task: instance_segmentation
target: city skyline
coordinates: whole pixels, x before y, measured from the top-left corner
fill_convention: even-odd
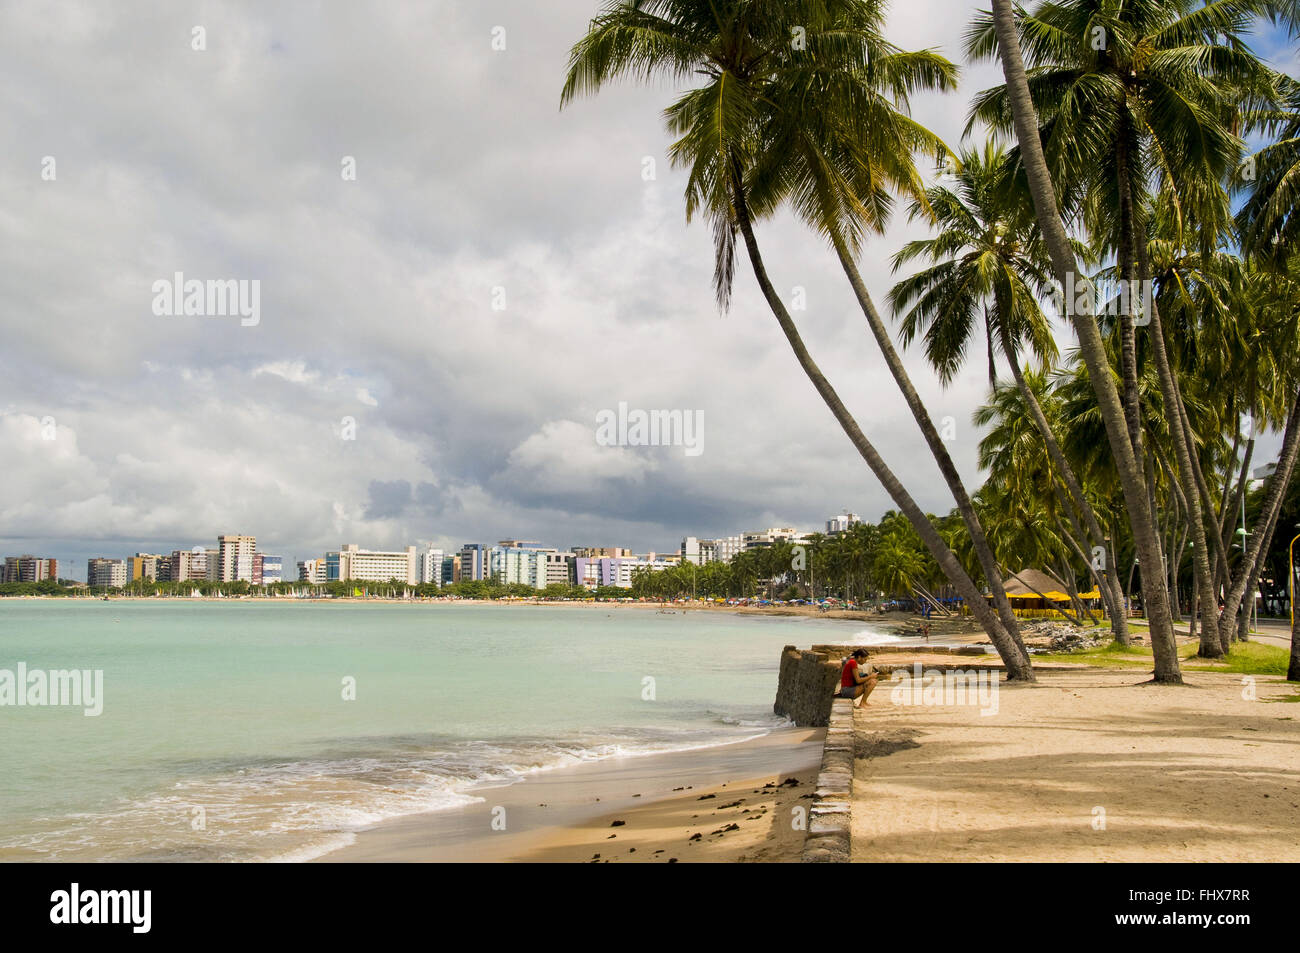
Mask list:
[[[612,558],[677,557],[689,561],[710,561],[710,556],[700,558],[701,544],[722,542],[721,554],[711,557],[726,561],[744,548],[744,538],[789,533],[800,539],[818,532],[831,534],[848,528],[861,520],[856,513],[846,509],[822,521],[819,529],[769,526],[709,536],[689,534],[664,548],[619,546],[593,542],[548,545],[539,541],[501,537],[492,542],[490,535],[476,540],[440,544],[427,538],[391,549],[362,545],[350,540],[336,546],[312,553],[288,553],[282,549],[272,553],[257,542],[257,534],[218,534],[213,537],[218,545],[210,548],[202,544],[134,547],[130,554],[100,547],[80,559],[61,553],[0,554],[8,562],[31,559],[57,566],[57,578],[89,583],[89,564],[99,560],[124,563],[127,582],[141,577],[131,566],[133,560],[157,557],[165,559],[193,554],[195,559],[202,557],[203,564],[197,571],[207,574],[207,563],[223,552],[223,540],[250,540],[249,556],[266,556],[282,561],[282,581],[296,580],[303,562],[321,560],[352,548],[362,553],[400,553],[409,549],[416,560],[433,551],[457,556],[469,546],[482,547],[484,553],[499,548],[537,549],[569,555],[580,554]],[[219,578],[229,581],[253,578],[236,568],[228,572],[220,569]],[[486,578],[492,574],[489,567],[468,578]],[[188,566],[184,578],[190,578]]]

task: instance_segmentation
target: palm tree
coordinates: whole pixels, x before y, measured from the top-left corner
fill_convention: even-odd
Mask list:
[[[850,251],[879,208],[890,200],[886,188],[906,172],[913,151],[934,139],[911,120],[892,124],[884,135],[877,124],[889,94],[941,84],[943,69],[937,57],[902,54],[894,60],[870,58],[879,18],[874,4],[859,0],[620,0],[608,5],[573,49],[561,103],[627,72],[644,80],[660,74],[679,80],[698,74],[704,83],[680,96],[664,113],[671,132],[678,137],[669,151],[673,162],[688,169],[687,216],[702,212],[712,222],[715,241],[715,293],[721,306],[728,304],[734,273],[735,235],[740,232],[759,287],[801,366],[854,445],[976,615],[1005,662],[1009,678],[1032,680],[1032,669],[1018,634],[988,608],[973,581],[864,433],[814,361],[769,276],[754,233],[753,221],[788,202],[803,216],[825,223],[838,245]],[[786,141],[799,143],[779,163],[774,152]],[[885,156],[877,151],[902,145],[906,151]]]
[[[880,351],[923,436],[969,532],[974,551],[993,594],[995,609],[1019,652],[1025,651],[1016,619],[1005,593],[1002,578],[972,503],[946,445],[910,379],[856,264],[863,233],[884,231],[892,207],[891,190],[923,203],[925,194],[913,157],[919,150],[939,157],[949,152],[940,140],[906,115],[909,93],[917,89],[955,87],[956,67],[932,51],[903,52],[882,37],[885,14],[882,2],[842,3],[843,22],[838,24],[864,43],[865,83],[849,83],[836,62],[799,58],[800,68],[759,103],[760,142],[748,196],[749,207],[763,214],[787,202],[814,231],[828,236]],[[853,128],[847,141],[843,130],[836,129],[837,111],[853,117]]]
[[[988,51],[996,47],[1006,83],[1006,112],[1014,129],[1040,227],[1051,257],[1057,280],[1064,289],[1070,276],[1079,273],[1076,257],[1070,245],[1056,191],[1040,137],[1039,121],[1021,51],[1020,28],[1010,0],[992,0],[992,31]],[[1070,315],[1080,342],[1080,354],[1086,364],[1118,472],[1139,556],[1153,566],[1161,563],[1157,529],[1147,491],[1146,478],[1139,464],[1117,388],[1112,378],[1099,328],[1089,315],[1074,311]],[[1143,574],[1143,590],[1150,626],[1157,682],[1181,682],[1166,588],[1150,574]],[[1215,8],[1221,14],[1230,9],[1221,0],[1204,8],[1202,19],[1214,19]],[[1084,116],[1079,128],[1090,131],[1093,127]]]
[[[1020,36],[1034,65],[1027,78],[1044,121],[1042,134],[1055,178],[1082,207],[1101,243],[1117,255],[1117,273],[1123,282],[1150,280],[1144,217],[1156,182],[1177,200],[1182,227],[1199,224],[1201,241],[1209,246],[1228,223],[1227,200],[1222,185],[1237,165],[1242,145],[1235,131],[1238,102],[1244,98],[1268,99],[1277,80],[1240,39],[1255,13],[1264,9],[1263,0],[1220,0],[1204,5],[1195,0],[1064,0],[1040,3],[1033,14],[1021,17]],[[1206,477],[1195,464],[1196,446],[1169,357],[1158,306],[1151,306],[1149,339],[1168,413],[1178,474],[1189,509],[1197,578],[1205,605],[1214,603],[1203,516],[1212,508]],[[1137,346],[1132,313],[1119,315],[1123,358],[1124,402],[1129,439],[1138,458],[1143,455],[1138,398]],[[972,115],[1003,129],[1010,126],[1010,104],[1003,87],[978,96]],[[997,32],[990,17],[982,17],[973,28],[967,46],[974,55],[991,55]]]
[[[1279,250],[1295,247],[1300,238],[1300,163],[1300,83],[1290,78],[1279,80],[1281,102],[1276,106],[1267,106],[1249,112],[1246,117],[1248,128],[1274,134],[1276,138],[1252,155],[1244,166],[1250,173],[1237,178],[1237,188],[1249,194],[1236,219],[1245,251],[1272,257]]]
[[[921,553],[898,537],[891,536],[886,538],[876,552],[872,564],[873,577],[884,592],[893,595],[912,596],[915,585],[923,581],[924,563]]]
[[[1074,576],[1074,570],[1066,568],[1073,558],[1081,562],[1098,588],[1117,636],[1125,616],[1123,594],[1110,555],[1098,565],[1089,537],[1063,491],[1063,476],[1019,387],[998,386],[987,403],[973,414],[975,425],[989,428],[980,444],[979,466],[990,474],[981,495],[1003,525],[998,535],[1005,542],[997,549],[1006,559],[1016,552],[1005,545],[1024,530],[1032,544],[1017,554],[1022,566],[1031,565],[1029,558],[1036,549],[1040,563],[1056,563],[1064,581]],[[1069,432],[1061,415],[1059,394],[1049,391],[1045,373],[1023,374],[1025,386],[1042,412],[1050,416],[1049,432]],[[1098,529],[1091,536],[1104,553],[1107,549],[1107,534]],[[1080,488],[1086,503],[1088,495],[1098,495],[1091,486],[1087,494]],[[1088,509],[1099,524],[1096,509],[1089,502]]]
[[[995,388],[993,345],[995,339],[1009,364],[1029,415],[1090,535],[1090,547],[1104,545],[1105,534],[1021,369],[1019,351],[1022,339],[1045,365],[1056,359],[1056,345],[1038,300],[1050,293],[1050,271],[1024,192],[1017,188],[1004,149],[990,142],[981,150],[965,150],[956,171],[956,189],[940,184],[926,191],[926,206],[913,203],[913,218],[931,209],[939,235],[910,242],[893,258],[894,270],[919,257],[935,263],[895,285],[888,298],[895,313],[904,312],[900,331],[905,344],[924,334],[927,357],[946,384],[958,372],[982,317],[989,351],[990,387]],[[1111,613],[1111,624],[1117,642],[1128,643],[1127,621],[1122,613]],[[1114,573],[1104,574],[1101,584],[1111,588],[1110,602],[1119,605],[1118,579]]]

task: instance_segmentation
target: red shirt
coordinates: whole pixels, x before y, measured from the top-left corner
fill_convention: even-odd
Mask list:
[[[844,666],[842,671],[841,682],[841,687],[854,687],[857,683],[855,677],[855,671],[857,667],[857,660],[851,657]]]

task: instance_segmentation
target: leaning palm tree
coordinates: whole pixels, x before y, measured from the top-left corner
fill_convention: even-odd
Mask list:
[[[953,187],[941,182],[926,191],[926,204],[912,203],[913,218],[930,213],[938,231],[937,237],[912,241],[893,257],[894,271],[919,257],[933,264],[897,284],[888,299],[896,314],[903,311],[900,332],[905,344],[923,335],[927,358],[947,384],[963,363],[982,316],[989,355],[990,388],[996,387],[993,352],[995,341],[1007,360],[1029,414],[1090,536],[1089,549],[1104,546],[1105,534],[1021,368],[1020,350],[1023,341],[1044,365],[1052,363],[1057,353],[1048,320],[1038,302],[1051,293],[1050,266],[1033,222],[1032,210],[1002,147],[990,142],[981,150],[965,149],[955,170]],[[1111,612],[1111,624],[1117,642],[1128,644],[1127,623],[1122,613]],[[1115,573],[1103,575],[1110,605],[1119,605],[1120,591]]]
[[[911,380],[856,262],[864,232],[884,232],[892,207],[891,191],[924,203],[923,185],[913,157],[917,151],[946,156],[944,143],[906,115],[909,93],[920,88],[950,89],[955,85],[956,67],[932,51],[903,52],[883,38],[885,4],[879,0],[851,0],[835,11],[840,32],[849,32],[864,45],[864,83],[848,82],[837,60],[797,57],[789,80],[778,83],[758,103],[759,140],[748,195],[749,206],[760,217],[785,202],[815,231],[826,236],[841,264],[879,350],[954,499],[1002,623],[1021,652],[1024,648],[999,568],[972,501],[946,445]],[[838,124],[842,113],[853,116],[854,125],[847,131]]]
[[[883,126],[891,99],[909,90],[945,84],[953,67],[932,54],[905,54],[881,45],[878,4],[856,0],[620,0],[605,8],[573,50],[561,102],[597,89],[616,76],[702,78],[702,84],[683,93],[665,112],[668,127],[677,138],[669,152],[673,163],[687,168],[687,217],[702,213],[711,221],[715,239],[715,292],[721,307],[728,304],[733,280],[736,234],[740,234],[761,291],[803,369],[857,449],[989,635],[1013,679],[1033,679],[1032,670],[1013,618],[994,612],[926,516],[871,443],[813,359],[768,274],[754,231],[754,221],[787,204],[828,232],[844,259],[855,251],[865,230],[876,226],[890,202],[889,187],[916,177],[910,159],[916,150],[937,145],[933,136],[903,116]]]

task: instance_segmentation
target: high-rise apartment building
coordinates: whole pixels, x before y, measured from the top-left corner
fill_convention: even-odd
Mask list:
[[[591,588],[606,586],[625,588],[631,587],[634,574],[640,570],[661,571],[673,564],[663,559],[642,557],[632,558],[612,558],[608,557],[592,558],[579,557],[575,560],[574,577],[576,584]]]
[[[258,586],[275,584],[282,581],[283,557],[255,552],[253,560],[253,573],[252,584]]]
[[[247,535],[219,535],[217,557],[218,563],[216,579],[223,582],[243,581],[253,583],[253,564],[256,551],[256,537]]]
[[[485,579],[489,571],[488,562],[488,556],[489,550],[485,545],[476,543],[468,543],[463,545],[459,553],[460,563],[458,581],[472,581]]]
[[[208,578],[208,561],[207,552],[199,548],[193,550],[174,550],[169,561],[170,577],[171,581],[178,582],[197,580],[204,580]]]
[[[701,563],[716,562],[728,563],[745,548],[745,536],[738,535],[711,539],[700,539]]]
[[[58,559],[38,557],[29,554],[19,556],[5,557],[2,582],[39,582],[48,579],[57,580]]]
[[[442,550],[431,548],[420,554],[419,563],[418,582],[422,584],[431,584],[440,587],[450,580],[446,577],[450,568],[447,564],[449,557]]]
[[[143,580],[158,581],[159,577],[159,563],[167,558],[159,554],[136,553],[135,555],[127,558],[128,578],[131,581]]]
[[[360,581],[389,582],[393,580],[412,585],[418,584],[419,564],[415,546],[411,546],[402,551],[376,551],[362,550],[355,544],[346,544],[338,551],[325,554],[326,581]]]
[[[119,588],[127,585],[127,565],[124,560],[101,557],[89,559],[87,565],[87,583],[92,588]]]
[[[328,580],[326,569],[326,559],[309,559],[297,563],[299,581],[315,585],[322,584]]]

